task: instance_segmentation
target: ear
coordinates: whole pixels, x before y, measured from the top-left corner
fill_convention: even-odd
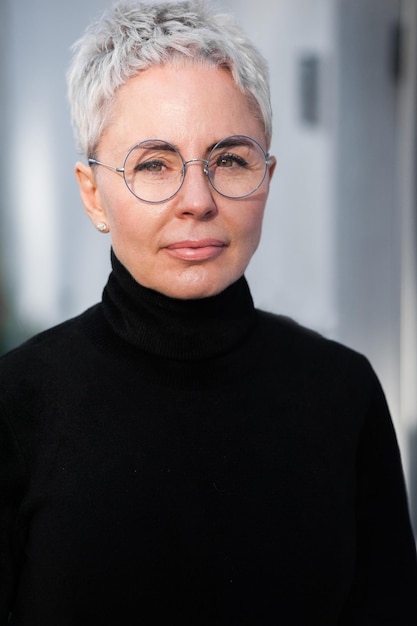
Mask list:
[[[101,197],[92,168],[81,162],[77,162],[75,166],[75,172],[80,191],[81,198],[86,212],[95,227],[104,230],[97,225],[108,223],[106,212],[103,206]]]
[[[269,164],[270,162],[269,169],[269,179],[271,180],[273,176],[277,163],[277,161],[275,157],[274,156],[270,156],[269,159]]]

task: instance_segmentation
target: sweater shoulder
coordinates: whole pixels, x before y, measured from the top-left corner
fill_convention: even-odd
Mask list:
[[[4,381],[9,375],[14,376],[19,372],[21,377],[22,373],[27,372],[33,376],[38,367],[48,365],[53,368],[58,362],[62,362],[69,358],[71,354],[81,351],[90,333],[90,329],[94,328],[98,320],[102,318],[101,305],[97,304],[75,317],[54,326],[35,335],[23,343],[0,357],[0,381]]]
[[[331,379],[333,373],[341,377],[345,376],[376,381],[376,375],[367,357],[361,353],[333,339],[327,338],[318,332],[302,325],[293,319],[285,316],[257,309],[258,325],[261,338],[271,346],[273,352],[279,353],[280,359],[284,358],[288,364],[296,363],[299,370],[305,368],[313,370],[317,373],[321,372],[323,377],[327,371]]]

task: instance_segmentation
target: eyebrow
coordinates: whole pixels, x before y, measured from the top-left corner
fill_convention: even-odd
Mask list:
[[[163,139],[150,139],[138,142],[133,145],[131,149],[132,150],[140,145],[145,144],[143,149],[152,149],[170,152],[178,152],[181,154],[179,147]],[[222,143],[222,147],[231,148],[241,146],[251,146],[251,141],[242,136],[232,137],[221,139],[207,147],[207,155],[220,143]]]
[[[146,140],[139,142],[134,145],[132,149],[141,145],[145,149],[153,149],[165,151],[174,152],[175,150],[180,151],[176,147],[165,140],[149,139],[151,140]]]
[[[211,145],[208,150],[209,151],[213,150],[218,143],[222,143],[222,146],[227,147],[248,146],[252,145],[250,140],[245,138],[246,137],[231,137],[229,138],[224,138],[228,140],[223,139]]]

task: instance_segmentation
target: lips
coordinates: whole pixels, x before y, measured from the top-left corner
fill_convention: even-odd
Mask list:
[[[209,238],[211,239],[193,240],[188,240],[176,242],[168,245],[165,249],[171,256],[186,261],[203,261],[213,259],[220,255],[226,247],[226,244],[220,240]]]

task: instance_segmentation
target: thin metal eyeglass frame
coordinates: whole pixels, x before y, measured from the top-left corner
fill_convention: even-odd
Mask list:
[[[186,166],[191,163],[200,162],[205,164],[203,170],[212,188],[221,196],[231,199],[243,199],[255,193],[264,182],[268,169],[271,164],[271,155],[265,152],[262,146],[257,140],[245,135],[231,135],[217,142],[211,150],[208,159],[195,158],[185,161],[179,151],[175,146],[164,140],[158,139],[151,139],[145,140],[134,145],[128,152],[125,157],[122,167],[115,167],[93,158],[88,159],[89,165],[100,165],[117,173],[122,174],[127,188],[132,195],[143,202],[151,204],[158,204],[172,199],[181,189],[184,182],[187,169]],[[154,142],[162,142],[169,146],[177,153],[180,158],[182,163],[181,182],[177,190],[172,194],[166,198],[159,200],[147,200],[135,194],[127,183],[126,176],[125,165],[131,153],[142,144]],[[264,156],[265,162],[265,170],[262,179],[253,190],[240,196],[231,196],[223,193],[217,189],[211,179],[209,171],[209,165],[211,157],[214,152],[222,143],[231,139],[240,139],[252,142],[260,149]]]

